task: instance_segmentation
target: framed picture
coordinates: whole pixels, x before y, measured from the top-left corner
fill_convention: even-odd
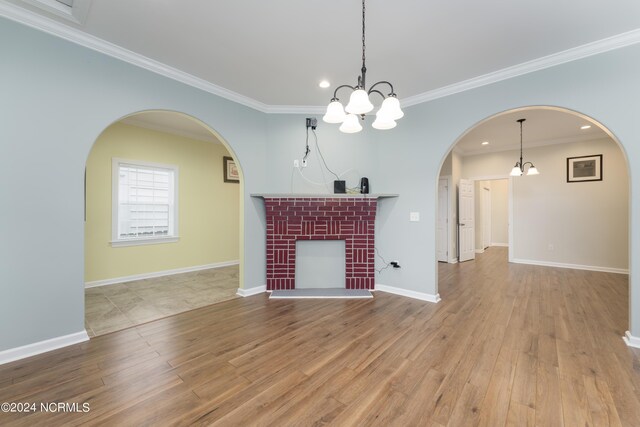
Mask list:
[[[231,183],[239,183],[239,172],[234,161],[232,157],[223,156],[223,166],[224,182]]]
[[[567,182],[601,181],[603,179],[602,170],[602,160],[603,156],[601,155],[595,155],[576,157],[567,158]]]

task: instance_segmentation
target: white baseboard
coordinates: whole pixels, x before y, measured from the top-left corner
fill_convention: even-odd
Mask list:
[[[558,263],[554,262],[533,260],[519,259],[514,258],[509,262],[520,264],[536,265],[541,266],[554,267],[572,269],[603,272],[622,274],[629,274],[629,270],[625,269],[597,266],[592,266],[575,264],[563,263]]]
[[[242,297],[247,297],[255,295],[262,293],[267,292],[266,285],[246,289],[240,288],[239,287],[236,294]]]
[[[114,278],[88,282],[85,283],[85,288],[89,288],[109,285],[128,282],[137,280],[141,280],[150,278],[154,278],[192,272],[235,265],[239,265],[239,260],[229,261],[209,264],[175,269],[154,272]]]
[[[509,246],[508,243],[495,243],[493,242],[489,245],[492,246],[503,247],[507,247]]]
[[[441,299],[439,294],[430,294],[413,291],[395,287],[388,286],[380,284],[375,284],[375,290],[394,294],[420,300],[434,303],[438,303]]]
[[[68,346],[80,343],[89,340],[89,337],[85,329],[80,332],[63,336],[42,341],[11,349],[5,350],[0,352],[0,365],[15,361]]]
[[[640,338],[635,336],[631,335],[630,331],[626,331],[625,336],[622,338],[629,347],[640,348]]]

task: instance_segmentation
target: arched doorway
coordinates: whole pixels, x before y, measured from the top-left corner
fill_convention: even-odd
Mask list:
[[[507,248],[495,249],[503,252],[504,262],[629,275],[630,245],[630,181],[627,157],[622,146],[611,132],[591,117],[563,108],[544,106],[532,106],[502,112],[480,121],[460,136],[443,162],[440,174],[450,179],[451,185],[449,189],[450,215],[449,243],[456,254],[449,262],[457,262],[457,238],[459,221],[456,214],[457,184],[461,178],[475,183],[501,179],[507,179],[507,223],[502,225],[508,234]],[[539,176],[510,177],[509,173],[520,156],[518,119],[527,118],[523,125],[524,162],[532,161],[540,172]],[[586,166],[595,168],[587,171],[584,177],[574,176],[574,167]],[[483,252],[485,244],[472,248],[477,252]],[[627,299],[629,278],[625,277]],[[436,208],[436,218],[444,210]]]
[[[97,139],[87,160],[85,211],[85,324],[90,335],[99,335],[236,297],[240,275],[242,171],[227,143],[205,124],[190,116],[172,111],[144,111],[127,116],[108,126]]]

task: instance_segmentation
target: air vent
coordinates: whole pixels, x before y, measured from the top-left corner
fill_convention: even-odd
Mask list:
[[[78,24],[84,24],[92,0],[18,0],[30,5]]]

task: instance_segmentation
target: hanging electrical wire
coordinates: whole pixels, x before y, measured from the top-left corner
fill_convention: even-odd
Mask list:
[[[313,132],[316,147],[319,154],[325,167],[329,172],[335,176],[337,180],[340,180],[340,177],[329,168],[319,147],[317,135],[314,128],[313,130],[312,128],[312,134]],[[308,130],[307,128],[307,132],[308,134]]]

